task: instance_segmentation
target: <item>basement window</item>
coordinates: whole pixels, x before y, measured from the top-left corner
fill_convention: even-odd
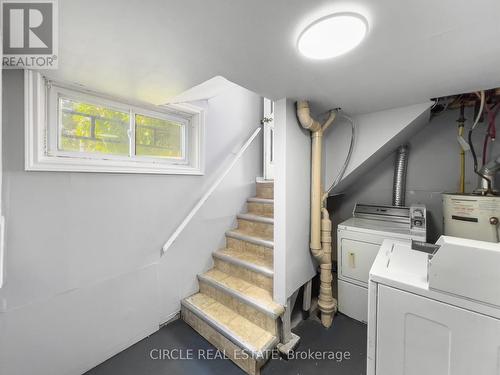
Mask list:
[[[83,89],[49,81],[37,72],[25,71],[26,153],[26,170],[51,171],[181,174],[203,174],[202,162],[203,110],[190,105],[160,106],[128,102],[92,92]]]

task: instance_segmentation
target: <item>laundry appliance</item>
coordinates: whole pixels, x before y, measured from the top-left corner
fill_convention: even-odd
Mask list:
[[[337,232],[338,296],[338,310],[342,313],[359,321],[367,322],[368,298],[368,281],[369,271],[382,243],[386,239],[414,240],[426,241],[426,208],[422,205],[413,205],[409,207],[403,207],[363,204],[357,203],[353,211],[353,217],[339,224]]]
[[[415,375],[419,374],[442,375],[500,374],[500,271],[500,245],[489,242],[443,236],[433,245],[397,240],[385,240],[382,245],[371,269],[369,281],[369,301],[367,375]]]

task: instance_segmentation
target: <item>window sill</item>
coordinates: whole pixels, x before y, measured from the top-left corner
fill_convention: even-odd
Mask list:
[[[127,161],[99,160],[71,158],[52,156],[43,156],[33,160],[26,160],[25,171],[44,171],[67,172],[125,173],[144,174],[169,174],[192,175],[203,175],[203,171],[200,168],[196,168],[188,165],[182,165],[141,162]]]

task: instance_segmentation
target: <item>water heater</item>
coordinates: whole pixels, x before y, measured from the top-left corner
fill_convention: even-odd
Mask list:
[[[500,227],[499,223],[500,217],[500,196],[486,196],[467,194],[443,194],[443,214],[444,234],[450,236],[479,240],[493,242],[500,242]]]

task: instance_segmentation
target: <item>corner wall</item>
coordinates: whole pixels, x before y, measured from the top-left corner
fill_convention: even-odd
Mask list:
[[[203,103],[207,106],[206,143],[206,175],[198,176],[46,172],[24,172],[24,124],[23,71],[3,72],[3,99],[4,213],[6,218],[5,285],[0,290],[0,373],[22,375],[80,374],[155,331],[159,325],[178,311],[180,299],[196,290],[196,275],[211,265],[210,255],[220,244],[248,196],[253,195],[255,178],[262,174],[262,138],[258,138],[164,257],[160,258],[160,248],[258,125],[262,111],[261,97],[237,86]]]
[[[417,104],[353,116],[353,120],[356,124],[356,136],[352,156],[346,169],[343,178],[334,190],[335,193],[347,189],[351,184],[375,166],[402,142],[405,142],[425,126],[429,119],[431,102]],[[343,164],[347,155],[351,137],[351,125],[344,119],[339,117],[324,136],[324,153],[323,160],[325,189],[327,189],[335,179]]]
[[[281,99],[275,103],[275,174],[274,197],[275,201],[274,248],[274,297],[277,302],[285,305],[288,297],[316,274],[316,267],[309,250],[310,216],[310,176],[311,142],[310,132],[303,129],[297,121],[294,101],[287,99]]]

